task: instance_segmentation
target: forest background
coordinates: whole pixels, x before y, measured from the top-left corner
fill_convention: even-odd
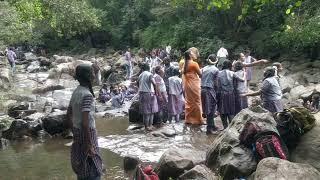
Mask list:
[[[89,48],[111,48],[119,50],[129,46],[136,49],[142,48],[149,49],[170,45],[175,48],[183,50],[194,45],[199,48],[203,57],[215,52],[222,46],[229,49],[234,55],[250,47],[257,56],[276,59],[281,56],[296,57],[301,57],[313,60],[318,59],[320,55],[320,0],[0,0],[0,47],[25,45],[42,47],[53,53],[62,49],[75,53],[87,50]]]

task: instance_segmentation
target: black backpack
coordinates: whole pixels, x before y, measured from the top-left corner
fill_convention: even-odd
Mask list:
[[[292,113],[288,111],[286,111],[282,112],[276,113],[275,117],[277,124],[277,128],[279,132],[281,137],[284,141],[288,148],[291,149],[295,148],[299,141],[300,137],[304,134],[303,125],[297,120],[293,117]]]

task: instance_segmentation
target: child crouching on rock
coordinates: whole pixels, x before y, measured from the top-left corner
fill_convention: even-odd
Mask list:
[[[158,107],[156,93],[159,93],[156,89],[156,84],[153,77],[152,73],[150,73],[150,68],[148,64],[144,64],[142,67],[142,71],[143,71],[140,75],[137,81],[137,84],[139,88],[139,93],[140,111],[143,115],[143,119],[146,131],[151,131],[152,129],[154,114],[158,112]]]
[[[183,112],[185,100],[184,100],[182,84],[182,79],[179,77],[180,73],[178,68],[174,68],[176,69],[173,69],[173,76],[168,79],[169,83],[169,91],[168,104],[168,108],[169,122],[171,123],[173,118],[177,123],[180,119],[180,114]]]

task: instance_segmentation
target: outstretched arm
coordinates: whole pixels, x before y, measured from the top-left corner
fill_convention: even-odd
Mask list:
[[[258,91],[250,93],[247,93],[242,96],[257,96],[261,94],[261,90]]]
[[[264,59],[260,59],[262,60],[257,60],[251,63],[243,63],[243,67],[250,67],[259,65],[269,63],[269,61]]]

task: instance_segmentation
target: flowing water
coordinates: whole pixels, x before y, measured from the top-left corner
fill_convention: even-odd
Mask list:
[[[56,180],[69,179],[75,179],[75,176],[71,168],[70,159],[70,148],[66,144],[72,142],[69,140],[65,140],[57,137],[48,140],[43,143],[34,141],[26,141],[12,142],[10,146],[0,152],[0,180],[35,180],[52,179]],[[125,118],[116,118],[107,120],[98,118],[97,123],[98,132],[99,136],[118,135],[123,135],[127,134],[126,128],[128,127],[128,120]],[[124,179],[124,173],[122,170],[122,158],[118,155],[106,149],[101,149],[101,154],[107,169],[105,179]]]
[[[145,133],[143,129],[133,130],[127,130],[130,125],[128,121],[128,117],[102,117],[106,113],[100,112],[97,116],[96,122],[98,131],[98,137],[99,145],[104,163],[107,171],[104,177],[106,180],[127,179],[122,169],[122,161],[124,156],[131,156],[136,157],[144,162],[151,163],[157,162],[163,153],[168,149],[173,147],[193,149],[201,151],[206,151],[215,138],[209,137],[205,135],[205,125],[202,128],[185,126],[183,122],[172,124],[168,124],[155,132],[151,133]],[[71,168],[70,157],[70,148],[71,140],[66,140],[59,137],[55,137],[42,141],[29,139],[17,141],[12,141],[9,146],[0,151],[0,180],[36,180],[40,179],[67,180],[76,178]],[[14,86],[13,91],[0,97],[5,101],[10,100],[12,94],[17,94],[31,96],[34,104],[42,98],[51,98],[53,93],[49,93],[40,96],[31,95],[31,89],[35,88],[39,86],[39,79],[43,78],[44,84],[60,84],[68,88],[74,88],[77,84],[72,78],[61,79],[57,82],[52,80],[46,80],[47,73],[41,73],[39,74],[17,74]],[[120,115],[119,110],[108,111],[109,114]],[[176,134],[172,137],[167,137],[160,134],[165,131],[168,134]],[[65,103],[66,97],[61,96],[59,103]],[[1,105],[0,111],[6,110]],[[69,89],[59,91],[71,91]],[[37,78],[35,82],[34,76]]]

